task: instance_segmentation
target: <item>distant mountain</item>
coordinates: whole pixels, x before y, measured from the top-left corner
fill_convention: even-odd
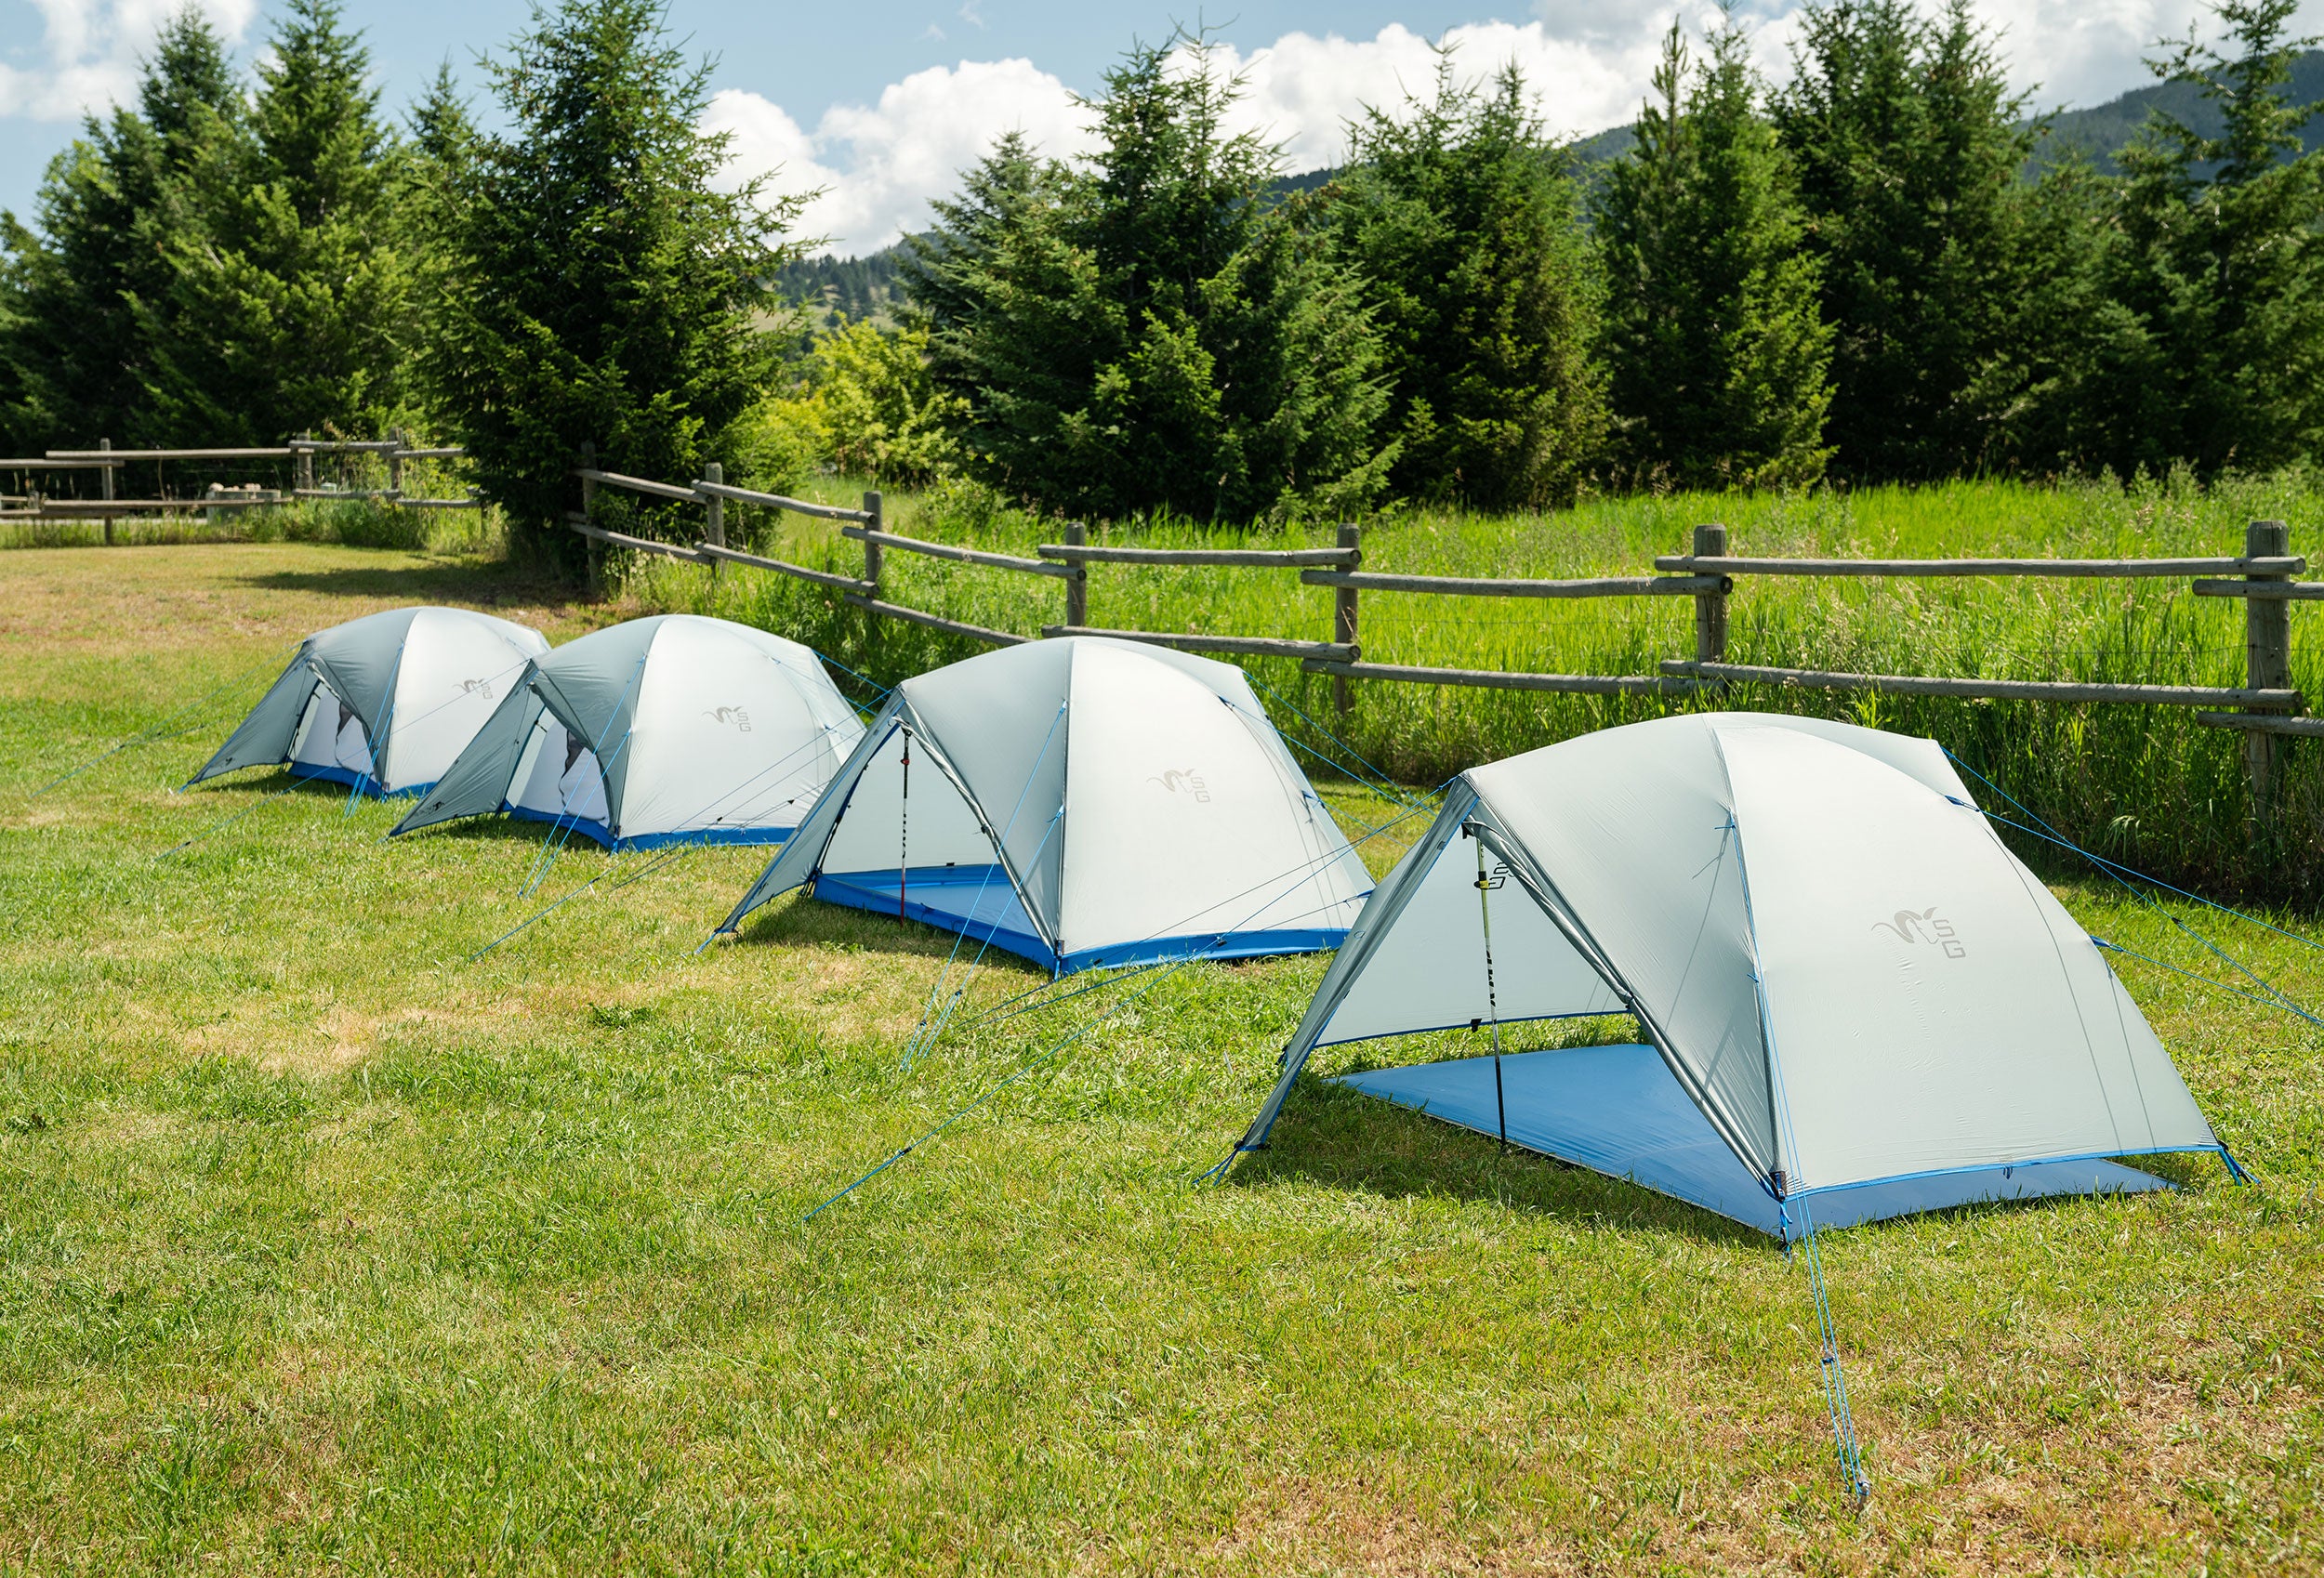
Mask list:
[[[2209,137],[2221,131],[2221,117],[2214,104],[2203,99],[2196,87],[2185,83],[2158,83],[2086,110],[2063,112],[2051,119],[2051,134],[2037,157],[2046,162],[2062,156],[2069,150],[2080,150],[2104,170],[2115,171],[2114,153],[2133,139],[2151,110],[2162,110]],[[2294,104],[2305,106],[2324,101],[2324,50],[2310,50],[2295,59],[2287,89]],[[2304,151],[2312,151],[2324,145],[2324,118],[2310,121],[2301,132]]]
[[[775,278],[780,295],[810,309],[812,328],[834,328],[840,318],[891,322],[901,300],[899,273],[910,243],[902,241],[865,256],[841,259],[828,256],[796,260],[784,266]]]
[[[2051,163],[2077,150],[2110,174],[2116,169],[2113,154],[2134,138],[2152,110],[2161,109],[2210,137],[2220,130],[2220,113],[2190,84],[2156,83],[2092,108],[2059,112],[2050,119],[2050,133],[2035,154],[2038,163]],[[1572,147],[1584,166],[1612,162],[1637,145],[1633,125],[1621,125],[1578,140]],[[2293,63],[2289,90],[2294,103],[2304,106],[2324,100],[2324,49],[2303,53]],[[2302,140],[2305,151],[2324,146],[2324,116],[2304,126]]]

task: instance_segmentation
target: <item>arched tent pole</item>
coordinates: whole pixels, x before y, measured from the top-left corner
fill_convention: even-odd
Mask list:
[[[350,784],[349,797],[342,809],[342,816],[351,815],[367,779],[383,797],[385,793],[386,742],[384,734],[393,717],[393,705],[403,659],[409,638],[410,627],[407,624],[404,636],[400,639],[372,724],[366,730],[364,741],[365,751],[370,759],[368,770],[358,773]]]

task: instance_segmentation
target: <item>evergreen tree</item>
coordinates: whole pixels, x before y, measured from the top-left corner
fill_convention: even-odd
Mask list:
[[[1985,462],[2000,415],[1980,395],[1991,362],[2012,352],[2025,329],[2021,171],[2035,141],[1986,33],[1972,20],[1967,0],[1950,0],[1939,20],[1924,21],[1908,0],[1842,0],[1808,8],[1793,81],[1774,100],[1775,122],[1796,164],[1802,198],[1810,215],[1809,245],[1821,263],[1825,316],[1834,328],[1833,401],[1828,430],[1839,467],[1854,477],[1944,477]]]
[[[2230,54],[2190,39],[2157,67],[2159,75],[2194,85],[2224,123],[2214,138],[2159,111],[2140,138],[2118,156],[2123,170],[2114,296],[2135,317],[2149,340],[2133,386],[2102,385],[2094,389],[2110,442],[2101,457],[2120,468],[2185,457],[2206,469],[2270,467],[2317,455],[2324,434],[2324,152],[2301,154],[2299,130],[2316,109],[2293,108],[2286,90],[2291,62],[2308,41],[2285,36],[2295,0],[2225,0],[2213,13],[2225,24]]]
[[[593,444],[601,466],[650,478],[685,478],[755,401],[772,373],[780,341],[752,326],[786,253],[779,238],[797,204],[765,204],[758,182],[731,192],[716,189],[726,140],[697,129],[710,64],[689,67],[664,30],[662,10],[650,0],[563,0],[490,72],[509,131],[478,134],[469,165],[456,180],[442,331],[429,342],[429,371],[447,418],[469,450],[484,489],[550,556],[577,559],[579,540],[557,527],[576,495],[569,472],[583,443]]]
[[[1643,106],[1635,148],[1606,172],[1598,227],[1608,285],[1606,348],[1627,470],[1684,487],[1805,484],[1819,476],[1829,453],[1821,439],[1832,391],[1826,376],[1831,336],[1819,313],[1817,266],[1799,249],[1804,226],[1788,159],[1757,106],[1745,34],[1730,23],[1710,34],[1709,58],[1692,72],[1678,25],[1672,24],[1654,82],[1660,101]]]
[[[406,115],[406,148],[395,205],[411,275],[411,369],[408,383],[412,401],[425,411],[429,405],[426,367],[439,364],[451,348],[445,340],[450,316],[445,306],[452,290],[457,260],[453,239],[459,230],[463,195],[473,181],[478,133],[448,62],[441,63],[435,76]]]
[[[1005,143],[974,175],[920,250],[908,287],[931,321],[937,375],[971,403],[964,437],[980,471],[1052,508],[1114,518],[1163,509],[1208,519],[1250,520],[1305,502],[1334,508],[1358,506],[1381,487],[1388,459],[1371,441],[1385,398],[1378,375],[1379,345],[1353,279],[1263,198],[1280,163],[1273,148],[1223,128],[1240,84],[1219,77],[1197,40],[1190,71],[1177,71],[1165,49],[1138,46],[1106,78],[1106,96],[1095,103],[1102,149],[1086,171],[1039,162],[1019,143]]]
[[[1457,83],[1449,52],[1441,54],[1433,99],[1409,99],[1399,114],[1369,108],[1352,128],[1351,168],[1327,194],[1335,252],[1361,278],[1384,335],[1393,395],[1388,427],[1398,451],[1392,481],[1399,493],[1424,497],[1457,497],[1483,508],[1537,507],[1571,500],[1584,470],[1597,456],[1605,427],[1603,380],[1591,359],[1600,294],[1564,152],[1548,140],[1513,64],[1496,75],[1488,90]]]
[[[397,213],[403,150],[377,115],[377,93],[367,85],[369,59],[357,35],[343,30],[337,0],[289,0],[274,34],[244,139],[212,139],[190,173],[200,223],[178,233],[166,254],[174,275],[167,296],[142,316],[155,367],[150,380],[157,419],[167,428],[215,443],[274,443],[305,428],[376,432],[405,411],[405,364],[412,335],[408,237]]]
[[[937,228],[906,239],[907,255],[900,276],[907,298],[931,327],[930,353],[933,376],[947,392],[975,407],[984,398],[983,361],[995,353],[994,336],[984,333],[989,297],[996,329],[1005,327],[994,290],[996,270],[1014,264],[1010,249],[1053,216],[1075,189],[1073,174],[1058,161],[1042,159],[1020,131],[1010,130],[998,138],[989,153],[964,176],[959,194],[932,204]]]
[[[154,414],[147,388],[152,371],[147,319],[166,301],[173,276],[167,259],[191,224],[186,178],[207,151],[241,137],[242,95],[220,40],[199,10],[189,7],[165,24],[141,74],[136,109],[120,108],[106,121],[87,120],[83,136],[51,163],[39,193],[36,230],[8,213],[0,221],[0,446],[19,451],[85,444],[102,435],[129,442],[175,441]]]

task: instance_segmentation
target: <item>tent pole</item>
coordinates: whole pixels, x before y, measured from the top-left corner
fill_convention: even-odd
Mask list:
[[[1477,846],[1477,875],[1475,884],[1480,895],[1486,973],[1488,996],[1488,1016],[1491,1028],[1497,1113],[1500,1149],[1505,1153],[1509,1146],[1502,1077],[1500,1039],[1499,1031],[1497,999],[1490,938],[1489,889],[1484,840],[1471,833]]]
[[[906,895],[908,888],[908,808],[911,734],[907,726],[903,729],[902,774],[902,788],[900,818],[898,919],[906,919]]]

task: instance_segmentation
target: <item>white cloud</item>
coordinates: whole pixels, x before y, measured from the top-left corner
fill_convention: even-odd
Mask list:
[[[826,187],[801,227],[839,253],[866,253],[930,222],[929,201],[957,190],[959,172],[974,164],[1004,130],[1022,129],[1050,155],[1088,151],[1087,118],[1061,80],[1023,58],[923,70],[883,90],[876,105],[836,105],[809,132],[767,98],[734,88],[717,95],[704,124],[734,133],[734,170],[757,175],[782,165],[777,190]],[[1483,78],[1513,61],[1522,71],[1546,124],[1557,135],[1584,136],[1632,120],[1646,92],[1663,35],[1675,13],[1697,37],[1719,17],[1714,0],[1650,7],[1609,5],[1604,0],[1534,0],[1534,20],[1457,25],[1443,36],[1463,78]],[[1236,125],[1281,142],[1289,168],[1306,171],[1344,158],[1347,125],[1369,105],[1393,111],[1408,95],[1431,92],[1437,64],[1426,37],[1393,23],[1367,39],[1294,32],[1248,52],[1220,44],[1214,64],[1247,78]],[[2038,107],[2096,104],[2151,80],[2140,63],[2162,36],[2183,34],[2193,21],[2213,29],[2204,0],[1975,0],[1974,15],[1995,31],[2014,88],[2034,91]],[[1802,16],[1798,0],[1745,0],[1737,13],[1753,31],[1753,54],[1767,75],[1784,78]],[[2324,19],[2324,0],[2307,0],[2291,24],[2296,34]],[[980,22],[974,0],[958,15]]]
[[[2154,81],[2141,61],[2158,54],[2157,41],[2165,37],[2183,38],[2193,24],[2206,40],[2219,38],[2218,22],[2202,0],[1977,0],[1977,19],[2000,32],[1999,46],[2007,60],[2014,87],[2033,91],[2038,107],[2090,107]],[[2324,18],[2324,6],[2309,0],[2291,20],[2291,35],[2313,32]]]
[[[0,116],[51,122],[69,120],[128,100],[134,94],[139,58],[149,53],[162,24],[179,10],[185,0],[29,0],[43,18],[43,34],[36,50],[9,50],[10,56],[32,55],[35,64],[0,59]],[[257,15],[257,0],[197,0],[201,8],[230,45],[239,42]]]
[[[770,175],[773,191],[794,193],[823,188],[798,226],[799,234],[829,238],[826,249],[842,254],[871,252],[931,223],[930,200],[957,191],[960,173],[977,163],[1002,133],[1020,129],[1045,153],[1060,157],[1081,153],[1089,146],[1085,116],[1061,80],[1022,58],[925,69],[884,88],[876,106],[836,105],[822,115],[812,135],[778,105],[755,93],[733,88],[716,94],[701,123],[706,129],[731,134],[730,172],[738,177]]]

